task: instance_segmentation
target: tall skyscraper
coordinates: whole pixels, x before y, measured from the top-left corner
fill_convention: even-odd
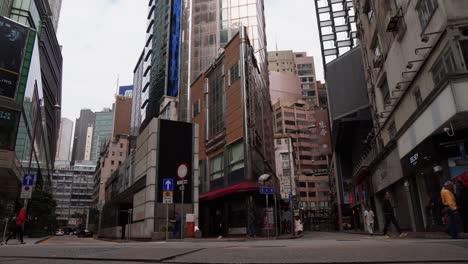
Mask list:
[[[72,157],[70,155],[71,153],[71,146],[73,130],[73,121],[67,118],[63,118],[62,117],[58,136],[58,140],[56,154],[56,160],[68,160]]]
[[[76,160],[77,161],[85,160],[85,155],[86,143],[87,139],[88,127],[93,127],[94,125],[96,116],[95,113],[88,109],[82,109],[80,112],[80,116],[76,119],[75,126],[74,140],[73,143],[72,158],[71,160],[73,164]]]
[[[241,26],[247,27],[248,35],[256,56],[262,76],[262,81],[268,84],[268,76],[266,64],[266,43],[263,0],[219,0],[179,0],[157,1],[150,0],[146,43],[143,59],[143,71],[140,108],[145,109],[145,116],[142,120],[142,127],[154,116],[160,116],[171,119],[175,118],[182,121],[190,121],[189,86],[207,66],[211,64],[229,41],[239,30]],[[175,101],[178,100],[177,107]]]
[[[108,140],[112,138],[113,127],[114,121],[114,111],[109,108],[105,108],[100,112],[96,112],[95,117],[95,121],[93,131],[93,141],[91,151],[91,160],[95,162],[99,158],[102,145]]]
[[[146,114],[146,110],[141,108],[146,105],[142,105],[142,99],[143,79],[143,72],[144,60],[143,62],[144,50],[140,56],[138,60],[134,70],[133,85],[134,89],[133,90],[132,100],[131,123],[131,135],[136,137],[139,133],[139,129],[142,122],[145,118]]]

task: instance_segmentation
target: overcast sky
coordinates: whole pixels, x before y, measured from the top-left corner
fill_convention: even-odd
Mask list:
[[[74,121],[78,117],[80,109],[88,108],[94,111],[98,111],[105,107],[111,107],[118,84],[123,85],[133,84],[133,70],[142,51],[145,38],[147,7],[147,0],[63,0],[58,32],[58,41],[63,47],[62,52],[64,60],[63,64],[62,103],[62,116],[70,118]],[[284,50],[305,51],[310,55],[314,56],[318,79],[323,79],[323,73],[313,0],[265,0],[265,9],[267,33],[268,50]]]

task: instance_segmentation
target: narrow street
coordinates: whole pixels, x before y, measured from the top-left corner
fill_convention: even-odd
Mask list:
[[[91,238],[79,238],[72,236],[54,237],[39,244],[33,245],[16,245],[0,247],[0,263],[16,264],[29,263],[41,264],[46,263],[135,263],[139,262],[154,263],[449,263],[468,263],[468,240],[458,240],[400,239],[396,238],[386,239],[380,236],[371,237],[360,235],[337,233],[311,233],[299,239],[289,240],[236,240],[232,239],[155,242],[141,242],[121,243],[98,241]]]

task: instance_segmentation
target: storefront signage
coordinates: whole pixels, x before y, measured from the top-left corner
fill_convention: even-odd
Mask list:
[[[0,16],[0,48],[1,52],[0,61],[0,96],[14,99],[19,80],[21,65],[23,60],[28,30],[27,28],[15,22]]]
[[[410,157],[410,162],[412,165],[416,165],[418,162],[419,155],[420,154],[416,153],[414,155]]]

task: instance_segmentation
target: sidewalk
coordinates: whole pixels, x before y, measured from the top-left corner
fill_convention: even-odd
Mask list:
[[[23,239],[26,244],[22,244],[25,245],[31,245],[38,244],[52,237],[53,236],[45,236],[47,237],[35,238],[24,237],[24,239]],[[8,246],[13,245],[21,245],[17,238],[13,238],[8,241]]]
[[[410,238],[429,239],[450,239],[449,235],[443,232],[413,232],[407,231],[409,232],[404,232],[408,234],[406,238]],[[369,236],[370,236],[369,233],[359,230],[346,230],[348,231],[343,231],[343,233],[364,235]],[[462,239],[468,239],[468,233],[459,233],[459,238]],[[373,236],[383,236],[383,233],[379,232],[375,232]]]

